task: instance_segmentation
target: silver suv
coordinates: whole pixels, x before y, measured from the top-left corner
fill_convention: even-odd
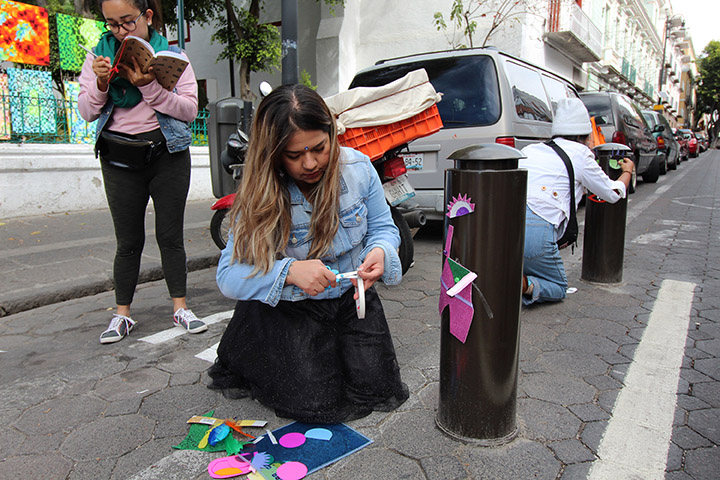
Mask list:
[[[444,171],[454,166],[448,156],[454,151],[472,144],[489,143],[501,143],[520,149],[529,144],[547,140],[551,137],[551,123],[556,102],[561,98],[578,96],[572,84],[559,76],[523,60],[490,47],[479,49],[472,49],[421,54],[377,62],[375,66],[363,70],[356,74],[349,88],[385,85],[416,69],[424,67],[435,90],[443,94],[443,100],[437,105],[445,128],[432,135],[413,141],[404,157],[410,172],[410,181],[416,192],[416,196],[407,201],[404,207],[412,209],[418,208],[424,211],[428,219],[441,220],[444,216]]]

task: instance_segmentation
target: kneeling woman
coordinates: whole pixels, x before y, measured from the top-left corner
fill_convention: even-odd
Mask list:
[[[218,359],[209,372],[213,381],[210,386],[232,396],[251,395],[281,416],[312,423],[335,423],[362,417],[375,410],[390,411],[408,399],[407,387],[401,382],[393,345],[379,297],[372,286],[379,279],[394,285],[401,280],[401,267],[397,251],[400,236],[392,220],[379,178],[366,155],[338,145],[334,118],[320,96],[311,89],[296,85],[277,88],[259,104],[253,126],[244,175],[231,215],[231,235],[218,265],[217,282],[224,295],[240,300],[218,348]],[[357,271],[366,288],[366,316],[360,320],[356,314],[354,280],[337,280],[330,268],[340,272]]]

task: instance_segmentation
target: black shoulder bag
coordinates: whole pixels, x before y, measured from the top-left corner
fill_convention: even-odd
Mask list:
[[[574,170],[570,159],[564,150],[560,147],[552,140],[545,143],[552,148],[563,161],[568,173],[570,188],[570,217],[564,233],[561,238],[557,240],[558,249],[563,249],[570,245],[573,245],[573,251],[578,235],[579,230],[576,215],[575,189],[574,178]]]

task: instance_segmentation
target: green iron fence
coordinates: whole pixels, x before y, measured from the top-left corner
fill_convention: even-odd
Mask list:
[[[0,143],[29,143],[64,144],[94,143],[95,133],[95,122],[88,123],[81,118],[78,112],[77,101],[73,99],[45,98],[16,95],[0,95]],[[191,122],[192,138],[192,145],[199,146],[208,145],[207,120],[209,114],[208,110],[200,110],[195,120]]]

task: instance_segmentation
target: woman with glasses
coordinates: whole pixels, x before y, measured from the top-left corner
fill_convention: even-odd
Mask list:
[[[144,73],[135,61],[133,68],[120,64],[112,77],[114,58],[123,40],[130,34],[148,41],[155,51],[169,50],[181,53],[180,49],[168,46],[168,40],[158,32],[162,28],[161,9],[158,0],[99,0],[107,29],[84,63],[80,77],[79,111],[86,121],[97,120],[96,150],[100,155],[105,190],[114,226],[117,243],[113,272],[117,307],[108,327],[100,336],[100,343],[113,343],[123,339],[137,323],[130,316],[130,308],[138,280],[142,252],[145,240],[145,216],[148,200],[152,198],[155,211],[156,237],[161,254],[162,267],[172,302],[174,323],[191,333],[206,331],[207,326],[186,307],[186,259],[183,236],[184,209],[190,182],[190,154],[191,132],[189,124],[197,115],[197,84],[192,67],[189,63],[172,91],[165,90],[157,81],[152,69]]]

